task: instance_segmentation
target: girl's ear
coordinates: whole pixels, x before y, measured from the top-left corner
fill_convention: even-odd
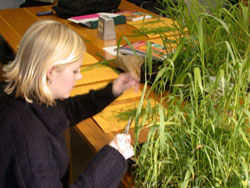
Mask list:
[[[52,81],[56,73],[56,69],[55,66],[53,66],[49,68],[47,72],[47,77],[48,81]]]

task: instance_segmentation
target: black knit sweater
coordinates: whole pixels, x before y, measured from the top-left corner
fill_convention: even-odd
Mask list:
[[[99,112],[115,99],[112,93],[112,84],[110,84],[102,90],[92,91],[88,94],[66,99],[62,101],[58,100],[56,105],[52,107],[48,107],[45,105],[40,105],[33,103],[26,103],[24,99],[16,98],[5,95],[0,98],[0,187],[10,188],[60,188],[65,187],[78,188],[110,188],[117,187],[122,177],[126,171],[127,163],[125,159],[118,151],[107,145],[98,152],[78,179],[73,185],[67,185],[69,163],[66,144],[64,138],[64,130],[93,115]]]

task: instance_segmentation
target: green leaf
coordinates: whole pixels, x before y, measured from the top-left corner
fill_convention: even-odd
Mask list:
[[[197,66],[195,69],[194,67],[194,74],[195,84],[199,83],[198,84],[198,85],[202,94],[203,94],[203,89],[201,75],[200,70]]]
[[[150,78],[152,75],[152,51],[151,42],[149,41],[147,41],[147,62]]]
[[[198,23],[198,38],[199,44],[201,51],[202,54],[204,49],[203,44],[204,37],[203,34],[203,18],[201,18]]]
[[[161,105],[159,105],[159,108],[160,122],[159,130],[160,134],[160,148],[163,152],[165,144],[166,140],[165,130],[164,117],[163,109]]]

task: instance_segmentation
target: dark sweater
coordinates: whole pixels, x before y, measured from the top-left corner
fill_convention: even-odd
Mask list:
[[[74,184],[69,186],[66,184],[68,176],[69,163],[67,151],[67,146],[64,139],[64,132],[70,125],[74,125],[83,120],[90,117],[99,112],[115,99],[112,93],[112,83],[105,88],[97,91],[92,91],[88,94],[66,99],[62,101],[58,100],[55,106],[50,106],[26,103],[24,99],[14,97],[5,95],[0,98],[0,188],[4,187],[19,188],[60,188],[65,187],[80,188],[110,188],[117,187],[122,177],[126,171],[127,163],[125,159],[118,151],[107,145],[98,152],[78,179]]]

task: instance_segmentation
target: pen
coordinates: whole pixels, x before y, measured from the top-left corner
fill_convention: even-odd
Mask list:
[[[38,16],[51,15],[53,14],[53,11],[49,10],[50,11],[37,12],[36,15]]]
[[[124,130],[124,133],[127,134],[128,134],[128,132],[132,123],[133,120],[132,117],[130,117],[126,126]]]

